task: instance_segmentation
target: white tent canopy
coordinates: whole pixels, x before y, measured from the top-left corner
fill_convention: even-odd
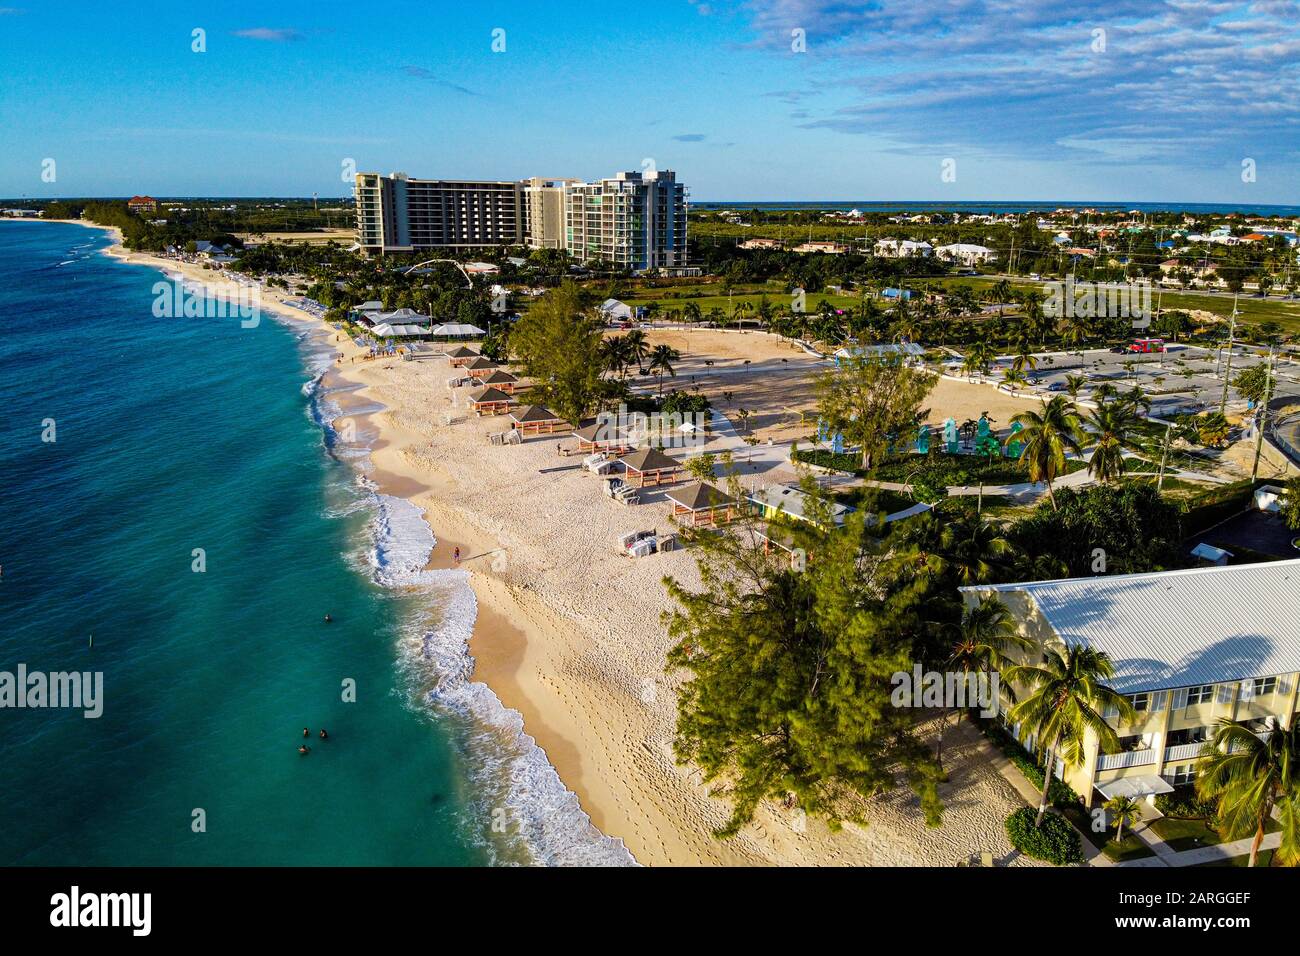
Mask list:
[[[385,338],[418,336],[429,334],[428,329],[420,326],[414,325],[381,323],[374,326],[371,331],[376,337]]]
[[[442,336],[453,336],[468,337],[481,336],[486,334],[484,330],[469,324],[442,324],[432,329],[430,334]]]
[[[1096,784],[1096,789],[1109,800],[1115,797],[1124,796],[1137,799],[1156,794],[1172,792],[1175,788],[1157,774],[1144,775],[1118,778],[1110,781]]]

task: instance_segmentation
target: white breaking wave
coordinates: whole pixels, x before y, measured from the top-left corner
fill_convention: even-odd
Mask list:
[[[363,505],[373,509],[372,544],[366,557],[377,584],[394,589],[416,588],[428,596],[436,617],[410,622],[400,646],[400,667],[414,706],[460,716],[468,725],[467,751],[474,766],[475,788],[472,810],[461,819],[471,838],[489,851],[495,862],[528,862],[533,864],[611,866],[638,865],[622,840],[601,834],[581,807],[576,795],[565,786],[536,740],[524,732],[522,714],[505,706],[488,685],[473,680],[474,660],[468,647],[477,615],[477,602],[466,570],[425,570],[437,541],[420,508],[406,499],[381,494],[365,472],[370,463],[366,447],[340,444],[330,424],[341,411],[320,381],[332,360],[317,353],[308,357],[313,376],[302,388],[310,399],[308,415],[324,430],[329,451],[358,468],[357,485],[364,490]]]
[[[636,865],[635,860],[621,840],[604,835],[593,825],[574,794],[566,787],[534,738],[524,732],[522,714],[505,706],[488,685],[473,680],[474,660],[468,649],[478,609],[467,570],[424,570],[437,540],[419,508],[405,499],[376,494],[375,543],[371,554],[377,582],[389,587],[418,587],[437,598],[439,613],[435,622],[415,624],[402,645],[403,669],[424,703],[471,719],[472,755],[481,766],[480,781],[486,788],[477,823],[482,829],[489,820],[495,833],[519,840],[532,862],[544,865]]]

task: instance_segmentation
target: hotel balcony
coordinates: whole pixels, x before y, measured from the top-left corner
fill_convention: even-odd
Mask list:
[[[1157,751],[1151,747],[1108,755],[1099,756],[1098,771],[1122,769],[1149,765],[1157,763]]]
[[[1182,761],[1197,758],[1204,746],[1204,742],[1193,742],[1167,747],[1165,751],[1164,761],[1169,762]]]

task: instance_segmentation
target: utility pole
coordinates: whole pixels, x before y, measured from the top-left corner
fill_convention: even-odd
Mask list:
[[[1157,486],[1158,494],[1162,489],[1168,455],[1172,441],[1172,436],[1173,422],[1171,421],[1166,423],[1166,433],[1159,470]]]
[[[1264,394],[1256,414],[1256,445],[1252,473],[1252,482],[1257,479],[1262,450],[1263,438],[1269,403],[1272,396],[1273,366],[1276,347],[1271,344],[1265,382]]]
[[[1226,410],[1226,403],[1231,373],[1233,351],[1235,340],[1235,320],[1238,313],[1237,304],[1237,295],[1234,295],[1234,304],[1230,321],[1230,328],[1226,360],[1223,372],[1223,385],[1219,413],[1224,414]]]

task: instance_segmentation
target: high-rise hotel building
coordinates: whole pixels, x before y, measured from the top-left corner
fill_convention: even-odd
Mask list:
[[[664,170],[646,173],[622,171],[612,178],[570,185],[565,192],[565,248],[580,261],[598,260],[635,271],[685,266],[687,222],[685,187],[676,182],[675,172]]]
[[[574,180],[535,178],[520,182],[492,182],[421,180],[398,174],[359,173],[356,178],[357,240],[366,254],[527,244],[533,248],[563,248],[581,262],[599,261],[632,271],[681,268],[687,263],[687,190],[669,169],[647,172],[620,172],[613,177],[589,183]]]
[[[521,183],[413,179],[400,172],[388,176],[366,173],[356,176],[356,198],[358,243],[367,254],[435,249],[466,250],[480,247],[522,244],[524,236],[523,188]]]

